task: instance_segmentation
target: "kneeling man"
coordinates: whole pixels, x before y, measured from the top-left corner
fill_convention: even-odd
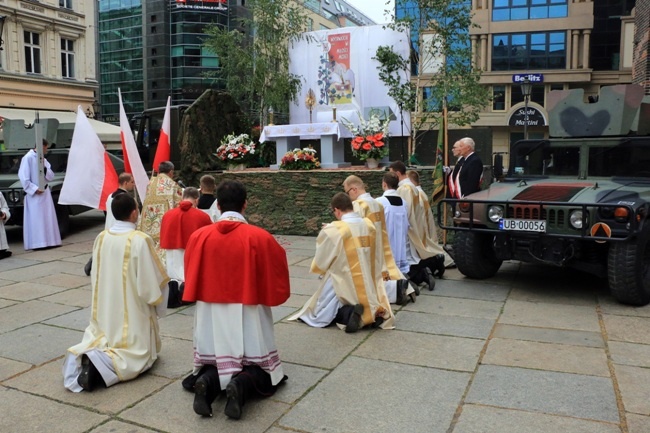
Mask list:
[[[74,392],[92,391],[95,386],[102,384],[108,387],[122,381],[133,379],[153,365],[161,348],[157,315],[164,315],[168,277],[149,236],[135,229],[138,218],[138,211],[136,201],[128,194],[121,194],[113,198],[111,209],[116,221],[110,230],[104,230],[96,238],[93,249],[93,264],[91,274],[92,289],[91,320],[85,331],[82,342],[68,349],[63,369],[65,387]]]
[[[349,196],[344,193],[336,193],[331,202],[331,207],[338,221],[333,222],[323,227],[317,239],[316,253],[311,265],[311,272],[324,276],[322,285],[299,312],[288,318],[288,320],[300,320],[314,327],[325,327],[334,323],[348,333],[352,333],[367,325],[378,326],[387,329],[394,328],[394,318],[385,289],[382,273],[382,256],[376,254],[377,233],[374,223],[366,218],[362,218],[353,211],[353,204]]]

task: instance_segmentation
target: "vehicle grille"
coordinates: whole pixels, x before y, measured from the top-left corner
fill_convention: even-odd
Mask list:
[[[552,209],[548,210],[544,208],[541,209],[541,217],[540,214],[540,206],[519,205],[515,206],[508,206],[507,218],[540,220],[547,220],[547,227],[553,227],[562,228],[566,226],[565,211]]]

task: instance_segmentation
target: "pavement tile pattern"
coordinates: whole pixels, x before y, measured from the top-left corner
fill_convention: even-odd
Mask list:
[[[180,380],[191,371],[193,306],[172,310],[160,323],[164,347],[154,368],[135,380],[89,393],[71,393],[62,386],[61,366],[65,350],[80,340],[89,317],[90,281],[82,272],[96,236],[103,227],[103,214],[93,211],[73,218],[73,231],[58,249],[23,251],[20,228],[7,228],[13,256],[0,261],[0,432],[189,432],[325,432],[556,433],[650,433],[650,307],[635,308],[619,305],[609,296],[605,281],[575,271],[506,262],[496,277],[483,281],[468,280],[455,269],[448,270],[432,292],[424,290],[415,304],[395,308],[396,330],[365,330],[348,335],[334,327],[319,329],[284,320],[304,303],[322,281],[308,272],[316,241],[310,237],[278,236],[290,263],[292,297],[273,311],[277,345],[289,380],[269,399],[252,401],[245,406],[242,420],[232,421],[223,414],[225,399],[222,395],[213,403],[214,417],[202,419],[192,411],[193,396],[182,389]]]

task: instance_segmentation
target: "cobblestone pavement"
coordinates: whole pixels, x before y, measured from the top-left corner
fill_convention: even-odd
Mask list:
[[[455,270],[448,270],[433,292],[424,291],[415,304],[396,309],[397,330],[365,330],[349,335],[335,328],[318,329],[282,320],[302,305],[320,282],[308,272],[315,242],[314,238],[281,236],[291,267],[292,298],[274,310],[276,339],[289,381],[271,398],[247,404],[240,422],[223,416],[224,397],[214,402],[214,418],[201,418],[192,411],[192,395],[182,390],[180,380],[191,370],[193,307],[179,308],[160,321],[164,347],[154,368],[136,380],[88,393],[70,393],[62,386],[61,365],[66,348],[80,341],[89,317],[90,289],[82,268],[89,257],[94,237],[102,229],[103,217],[98,211],[73,218],[76,228],[60,248],[33,252],[23,252],[20,227],[8,230],[14,256],[0,262],[0,432],[216,432],[472,432],[582,432],[587,433],[650,432],[650,308],[631,308],[614,303],[603,282],[584,274],[507,262],[496,277],[485,281],[467,280]]]

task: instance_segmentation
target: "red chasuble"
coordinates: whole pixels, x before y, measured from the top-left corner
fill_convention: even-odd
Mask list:
[[[213,224],[208,214],[200,210],[193,207],[190,201],[185,200],[180,203],[179,207],[169,210],[163,215],[160,232],[160,247],[163,249],[185,249],[191,235],[198,229],[204,226]]]
[[[209,303],[232,303],[236,304],[276,306],[285,302],[290,294],[289,272],[285,250],[281,247],[271,234],[261,228],[238,221],[223,220],[207,227],[201,228],[191,236],[185,251],[185,287],[183,300],[189,302],[201,301]]]

